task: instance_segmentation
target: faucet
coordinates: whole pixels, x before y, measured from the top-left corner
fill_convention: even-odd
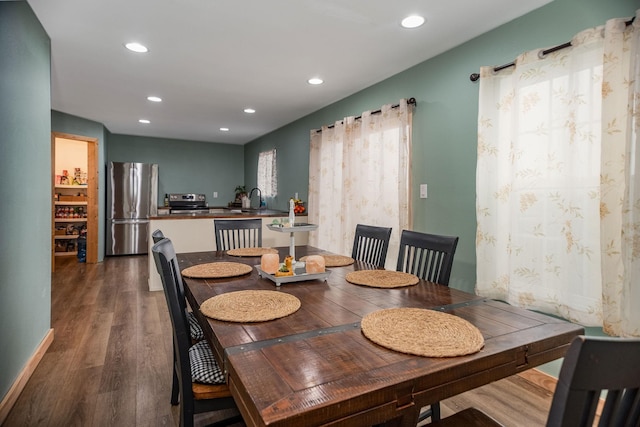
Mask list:
[[[261,190],[258,188],[256,187],[252,189],[249,194],[250,201],[254,191],[255,190],[259,191],[258,192],[259,198],[259,204],[258,209],[261,209],[263,206],[263,202]]]

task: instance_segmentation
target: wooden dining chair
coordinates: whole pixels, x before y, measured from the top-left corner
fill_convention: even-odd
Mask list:
[[[184,289],[181,275],[173,245],[166,237],[153,245],[152,251],[157,270],[161,277],[171,320],[175,355],[174,361],[180,399],[180,427],[192,427],[194,423],[194,415],[199,413],[237,408],[226,383],[224,374],[217,364],[208,343],[204,340],[192,345],[188,329],[187,312],[183,302],[184,297],[179,294],[179,289]],[[222,421],[217,425],[228,425],[240,421],[241,417],[236,414]]]
[[[454,256],[458,241],[458,237],[444,236],[424,233],[407,230],[402,230],[396,270],[413,274],[425,280],[447,286],[449,282]],[[440,420],[440,403],[435,403],[420,412],[419,421],[421,422],[429,418],[433,421]]]
[[[451,273],[454,256],[459,238],[457,237],[430,234],[407,230],[403,230],[401,235],[399,252],[397,263],[397,271],[407,272],[415,275],[422,279],[443,285],[448,286]]]
[[[548,427],[592,427],[603,391],[607,392],[597,426],[640,426],[640,339],[628,339],[608,337],[595,337],[577,336],[572,342],[565,356],[558,379],[546,425]],[[469,408],[429,425],[433,427],[456,427],[460,426],[477,427],[494,427],[502,425],[477,408]]]
[[[385,265],[389,242],[392,228],[374,226],[357,224],[354,239],[352,254],[352,259],[375,265],[381,268]]]
[[[200,325],[195,316],[191,311],[187,311],[188,317],[188,321],[191,339],[195,342],[199,341],[204,339],[204,333]],[[152,237],[154,244],[165,238],[164,234],[161,230],[157,229],[152,233]],[[184,297],[184,289],[179,289],[179,295],[181,295],[183,299],[180,301],[184,301],[186,307],[187,303]]]
[[[201,326],[192,312],[187,310],[187,303],[184,294],[184,289],[181,288],[177,290],[179,300],[182,304],[187,314],[187,319],[191,341],[195,343],[204,339],[204,333]],[[173,375],[171,397],[170,401],[174,405],[178,404],[179,400],[179,388],[177,366],[176,362],[177,358],[177,351],[174,341],[173,355],[174,359],[173,370]],[[158,229],[152,232],[152,237],[154,244],[159,242],[165,238],[164,233]]]
[[[217,250],[226,250],[251,247],[262,247],[262,219],[258,218],[256,219],[241,219],[237,220],[233,219],[228,220],[224,219],[214,219],[215,240]]]

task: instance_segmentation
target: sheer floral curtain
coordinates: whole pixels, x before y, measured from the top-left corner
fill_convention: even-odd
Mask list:
[[[310,244],[342,255],[351,255],[356,225],[360,223],[393,228],[387,259],[387,268],[395,269],[395,257],[398,253],[400,230],[410,227],[409,188],[412,115],[412,106],[402,99],[398,106],[384,105],[379,114],[363,113],[360,120],[350,116],[330,127],[324,126],[321,131],[311,130],[309,178],[309,222],[319,224],[319,230],[310,234]]]
[[[637,17],[630,26],[627,19],[613,19],[603,26],[582,31],[572,39],[572,47],[538,58],[538,51],[527,52],[517,58],[515,67],[495,74],[491,66],[481,69],[477,177],[477,291],[480,295],[505,300],[512,304],[558,315],[586,326],[602,326],[608,334],[620,336],[640,336],[640,311],[635,307],[640,300],[640,189],[638,141],[640,112],[640,23]]]

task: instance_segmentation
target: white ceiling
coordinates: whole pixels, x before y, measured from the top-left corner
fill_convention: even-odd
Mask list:
[[[27,0],[52,40],[52,109],[103,123],[112,133],[236,144],[243,144],[413,66],[545,4],[552,0],[457,0],[435,1],[400,0],[40,0]],[[401,28],[399,21],[409,14],[422,14],[428,21],[421,27],[409,30]],[[147,54],[135,54],[122,47],[128,41],[137,41],[150,48]],[[325,80],[322,86],[310,86],[306,79],[317,76]],[[145,99],[150,95],[162,97],[163,103],[151,103]],[[248,106],[258,111],[250,116],[242,111]],[[137,122],[142,117],[152,122],[144,125]],[[220,132],[219,127],[230,127],[230,132]]]

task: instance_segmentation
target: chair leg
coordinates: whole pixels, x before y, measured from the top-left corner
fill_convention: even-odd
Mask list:
[[[194,415],[192,411],[189,415],[189,411],[185,409],[184,405],[181,405],[181,416],[180,423],[179,427],[194,427]]]
[[[420,413],[418,418],[418,422],[421,422],[429,418],[430,418],[432,423],[441,419],[441,413],[440,406],[439,402],[436,402],[428,407],[428,408]]]
[[[437,402],[431,405],[432,416],[431,417],[431,422],[439,421],[441,418],[440,404],[441,403]]]
[[[194,417],[195,413],[194,402],[192,398],[183,394],[181,401],[180,408],[180,427],[194,427]]]

